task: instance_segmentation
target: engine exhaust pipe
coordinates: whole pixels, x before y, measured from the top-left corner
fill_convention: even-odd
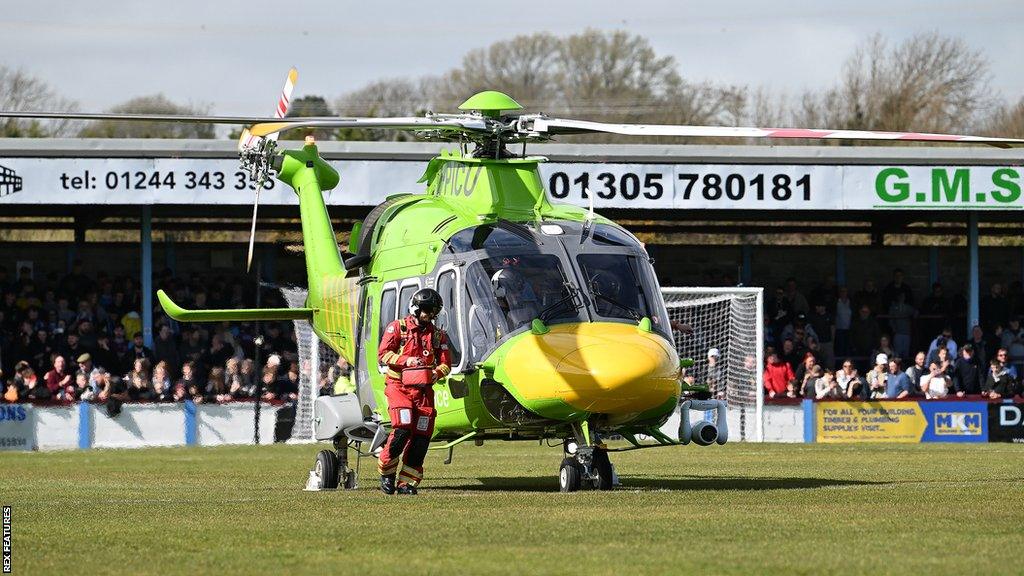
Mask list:
[[[706,421],[701,421],[691,429],[691,438],[694,443],[701,446],[706,446],[710,445],[716,441],[718,437],[718,432],[717,428],[713,423]]]
[[[714,400],[697,400],[689,399],[682,402],[680,409],[680,415],[681,421],[679,437],[679,442],[688,445],[691,441],[702,446],[706,446],[716,442],[720,445],[724,445],[728,441],[727,406],[724,401]],[[689,409],[700,410],[716,410],[716,423],[702,421],[692,427],[689,420]]]

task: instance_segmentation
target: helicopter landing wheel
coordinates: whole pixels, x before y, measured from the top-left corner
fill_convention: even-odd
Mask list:
[[[314,472],[319,480],[319,488],[322,490],[333,490],[338,487],[339,477],[339,461],[335,452],[328,450],[321,450],[318,454],[314,468]]]
[[[566,493],[578,491],[581,487],[583,471],[581,466],[575,457],[565,457],[561,463],[559,475],[559,482],[560,492]]]

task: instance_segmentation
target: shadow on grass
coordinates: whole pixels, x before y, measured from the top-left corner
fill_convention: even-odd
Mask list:
[[[630,477],[622,478],[618,490],[676,491],[744,491],[783,490],[862,485],[884,485],[890,482],[817,478],[783,477],[756,477],[706,476],[676,477]],[[470,483],[440,486],[431,486],[431,490],[476,491],[558,492],[558,479],[554,475],[537,477],[488,477],[476,479]]]

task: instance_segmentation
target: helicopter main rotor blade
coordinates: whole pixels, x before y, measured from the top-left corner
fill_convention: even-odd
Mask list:
[[[255,136],[264,136],[277,132],[284,132],[300,128],[352,128],[427,131],[433,130],[465,132],[490,133],[486,122],[483,118],[461,117],[423,117],[375,118],[297,118],[290,120],[268,121],[251,126],[250,131]]]
[[[1003,138],[979,136],[905,132],[780,128],[736,127],[636,124],[618,124],[554,118],[523,116],[518,121],[518,130],[540,135],[564,135],[594,133],[608,133],[632,136],[668,136],[683,137],[784,138],[839,140],[874,140],[897,141],[954,142],[987,144],[1000,147],[1024,146],[1024,139]]]
[[[174,122],[216,124],[239,125],[247,125],[275,121],[275,118],[257,117],[179,115],[133,114],[107,113],[51,112],[16,111],[0,111],[0,118],[24,118],[49,119],[130,121]]]

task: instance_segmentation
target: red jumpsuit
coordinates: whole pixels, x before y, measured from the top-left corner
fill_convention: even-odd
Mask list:
[[[419,359],[422,366],[433,367],[433,377],[435,381],[450,374],[450,351],[446,334],[429,323],[421,325],[412,314],[403,319],[390,322],[385,330],[378,352],[378,360],[387,366],[385,395],[387,399],[392,430],[379,456],[379,469],[381,476],[395,474],[398,470],[400,461],[404,463],[398,476],[399,484],[405,483],[415,486],[421,481],[423,472],[422,466],[433,430],[436,413],[434,406],[434,393],[431,385],[417,386],[402,384],[401,373],[411,358]]]

